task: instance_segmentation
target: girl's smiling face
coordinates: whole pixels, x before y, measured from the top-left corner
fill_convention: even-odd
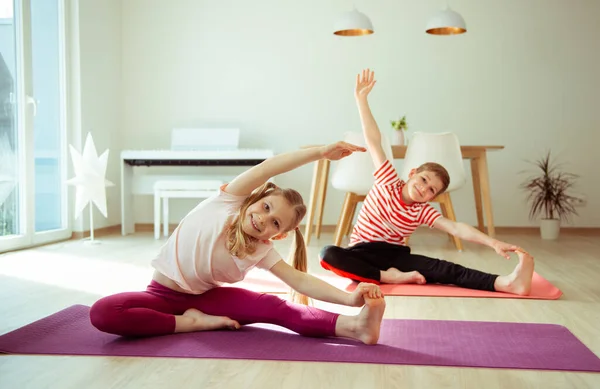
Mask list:
[[[269,195],[259,200],[248,207],[244,216],[242,223],[242,228],[245,233],[254,238],[260,240],[268,240],[295,228],[296,226],[292,225],[297,214],[284,197],[279,195]]]

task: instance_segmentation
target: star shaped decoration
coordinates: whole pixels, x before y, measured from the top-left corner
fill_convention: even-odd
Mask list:
[[[115,185],[110,181],[105,179],[109,150],[105,150],[103,154],[98,157],[91,133],[88,133],[82,154],[77,151],[71,144],[70,147],[71,157],[73,164],[75,176],[65,182],[76,187],[76,195],[75,214],[77,218],[88,203],[94,203],[103,216],[107,218],[107,209],[105,188],[110,187]]]
[[[10,195],[16,186],[16,182],[15,178],[16,174],[16,156],[14,150],[11,148],[7,133],[0,136],[0,205],[1,207]]]

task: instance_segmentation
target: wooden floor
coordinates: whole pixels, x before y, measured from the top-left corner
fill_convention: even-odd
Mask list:
[[[190,359],[75,357],[49,356],[0,356],[0,388],[164,388],[168,387],[213,388],[412,388],[600,388],[600,374],[493,369],[333,363],[319,363]],[[122,291],[145,289],[152,271],[149,264],[163,241],[154,241],[150,233],[140,233],[129,237],[113,236],[101,238],[102,244],[92,246],[82,241],[73,241],[0,255],[0,335],[74,304],[91,304],[101,296]],[[594,352],[600,356],[600,239],[596,236],[564,235],[557,241],[543,241],[531,234],[498,236],[503,240],[522,246],[534,255],[538,272],[563,290],[563,297],[556,301],[505,299],[429,298],[421,297],[387,297],[386,318],[435,319],[551,323],[565,325]],[[516,263],[502,258],[487,248],[466,243],[464,253],[456,252],[448,238],[440,233],[423,229],[418,231],[411,240],[412,251],[442,258],[490,272],[508,273]],[[309,252],[311,273],[323,273],[316,261],[317,250],[333,241],[333,234],[326,234],[319,240],[313,239]],[[289,241],[276,243],[286,257]],[[357,312],[357,308],[327,307],[342,312]]]

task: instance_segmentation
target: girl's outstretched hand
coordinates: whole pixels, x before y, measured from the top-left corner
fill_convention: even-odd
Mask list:
[[[323,146],[322,156],[326,159],[333,160],[338,160],[348,156],[355,152],[367,152],[366,148],[355,145],[341,141],[336,143],[325,146]]]
[[[383,298],[383,295],[378,285],[370,283],[359,283],[355,290],[349,295],[349,306],[360,307],[365,304],[364,296],[374,299]]]

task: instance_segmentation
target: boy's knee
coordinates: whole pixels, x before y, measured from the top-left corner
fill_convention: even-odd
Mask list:
[[[333,264],[337,263],[341,256],[340,255],[343,250],[339,247],[334,245],[329,245],[322,248],[319,254],[320,259],[325,262],[333,265]]]

